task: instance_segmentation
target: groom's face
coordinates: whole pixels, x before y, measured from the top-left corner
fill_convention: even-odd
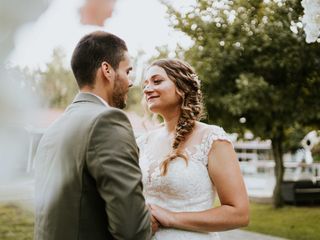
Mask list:
[[[127,51],[124,55],[124,60],[121,61],[118,68],[115,72],[114,86],[113,91],[112,98],[113,106],[121,109],[125,108],[126,104],[128,91],[130,86],[132,86],[132,82],[129,77],[129,74],[132,69],[131,62],[128,54]]]

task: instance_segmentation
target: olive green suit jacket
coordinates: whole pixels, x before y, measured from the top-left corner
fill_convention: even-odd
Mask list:
[[[44,134],[39,144],[35,159],[36,169],[35,212],[35,240],[81,240],[134,239],[142,240],[151,238],[150,215],[146,207],[142,192],[141,173],[138,163],[138,150],[131,126],[125,114],[120,110],[104,105],[100,99],[93,95],[85,93],[79,93],[73,102],[66,110],[62,116],[50,126]]]

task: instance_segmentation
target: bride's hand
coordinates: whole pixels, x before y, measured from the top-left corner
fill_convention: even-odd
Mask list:
[[[172,212],[166,209],[160,207],[156,205],[152,205],[152,204],[150,205],[151,213],[161,225],[161,226],[166,227],[172,227],[174,220],[174,212]]]

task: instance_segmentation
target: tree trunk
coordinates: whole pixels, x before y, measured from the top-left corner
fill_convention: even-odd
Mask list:
[[[284,204],[281,192],[281,185],[283,181],[284,170],[283,159],[283,150],[282,146],[283,140],[283,135],[281,131],[272,139],[272,144],[273,154],[275,162],[275,171],[276,183],[273,194],[273,203],[275,208],[279,208],[283,206]]]

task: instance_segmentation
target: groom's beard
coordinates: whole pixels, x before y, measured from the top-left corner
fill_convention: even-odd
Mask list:
[[[121,83],[121,79],[120,79],[117,74],[115,81],[114,89],[112,98],[113,106],[114,107],[121,109],[124,109],[126,106],[126,96],[128,92],[128,88],[125,88]]]

